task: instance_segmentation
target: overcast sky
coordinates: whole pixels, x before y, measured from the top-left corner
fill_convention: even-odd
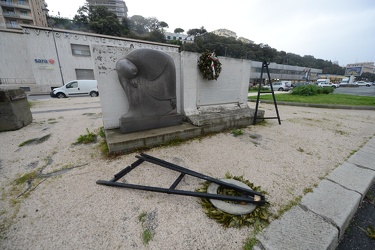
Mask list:
[[[224,28],[235,32],[238,37],[244,37],[258,43],[266,43],[276,50],[294,53],[302,56],[309,55],[325,60],[338,61],[342,67],[349,63],[375,61],[375,0],[243,0],[234,0],[230,1],[218,0],[194,0],[186,1],[164,0],[125,0],[128,11],[128,17],[135,15],[140,15],[146,18],[153,17],[170,25],[168,31],[172,32],[176,27],[186,30],[203,27],[209,32],[217,29]],[[77,13],[78,8],[84,4],[86,0],[46,0],[50,15],[57,15],[60,11],[60,16],[71,18]]]

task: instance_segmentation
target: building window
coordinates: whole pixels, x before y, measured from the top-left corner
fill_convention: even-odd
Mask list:
[[[79,80],[95,80],[94,73],[93,69],[75,69],[76,75],[76,79]]]
[[[27,16],[28,15],[27,11],[25,11],[21,10],[20,13],[21,16]]]
[[[91,56],[90,49],[89,45],[83,45],[71,44],[72,54],[76,56]]]

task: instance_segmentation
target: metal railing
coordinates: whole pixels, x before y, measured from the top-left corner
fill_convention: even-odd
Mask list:
[[[34,78],[0,78],[0,85],[20,84],[36,84],[36,82]]]

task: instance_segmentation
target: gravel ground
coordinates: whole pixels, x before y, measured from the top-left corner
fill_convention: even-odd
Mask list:
[[[102,124],[99,98],[86,98],[52,99],[32,101],[33,122],[20,130],[0,133],[0,182],[2,193],[0,204],[0,249],[7,249],[241,249],[253,231],[252,227],[226,229],[204,214],[198,198],[172,195],[97,185],[96,180],[109,180],[116,173],[136,160],[134,153],[107,159],[100,151],[98,143],[73,145],[78,137],[87,133],[86,128],[97,134]],[[375,135],[375,111],[337,110],[300,107],[278,106],[282,124],[278,124],[277,120],[268,120],[265,124],[245,127],[242,135],[235,137],[229,132],[189,141],[176,146],[158,147],[143,152],[215,178],[222,178],[227,173],[237,176],[241,176],[268,192],[266,199],[271,203],[270,212],[277,213],[297,197],[304,195],[304,190],[315,187],[322,178],[347,159],[353,151],[357,150]],[[141,166],[120,181],[129,183],[169,187],[177,177],[176,173],[144,162]],[[177,188],[193,191],[201,186],[202,180],[186,175]],[[19,177],[27,173],[35,173],[40,170],[43,175],[30,182],[22,181]],[[38,138],[50,135],[47,140],[39,144],[18,146],[29,139]],[[260,108],[266,111],[265,116],[275,116],[273,105],[261,104]],[[148,244],[143,243],[142,234],[147,228],[154,235]],[[145,215],[143,222],[139,221],[141,215]],[[254,103],[248,103],[253,108]]]

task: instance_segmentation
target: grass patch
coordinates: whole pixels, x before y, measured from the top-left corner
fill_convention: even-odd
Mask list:
[[[16,185],[17,185],[23,184],[30,180],[37,178],[38,174],[40,170],[36,170],[38,171],[34,171],[29,173],[24,174],[20,177],[15,180]]]
[[[31,144],[38,144],[42,143],[50,138],[51,134],[50,134],[43,136],[44,137],[30,139],[21,143],[20,145],[19,143],[19,147],[20,147]]]
[[[322,94],[310,96],[305,96],[293,95],[289,93],[285,94],[276,95],[276,101],[291,102],[301,103],[318,104],[343,105],[356,106],[375,106],[375,97],[363,96],[350,95],[342,94]],[[272,101],[272,95],[261,95],[260,98],[262,100],[268,100]],[[256,97],[251,97],[250,100],[256,100]]]

